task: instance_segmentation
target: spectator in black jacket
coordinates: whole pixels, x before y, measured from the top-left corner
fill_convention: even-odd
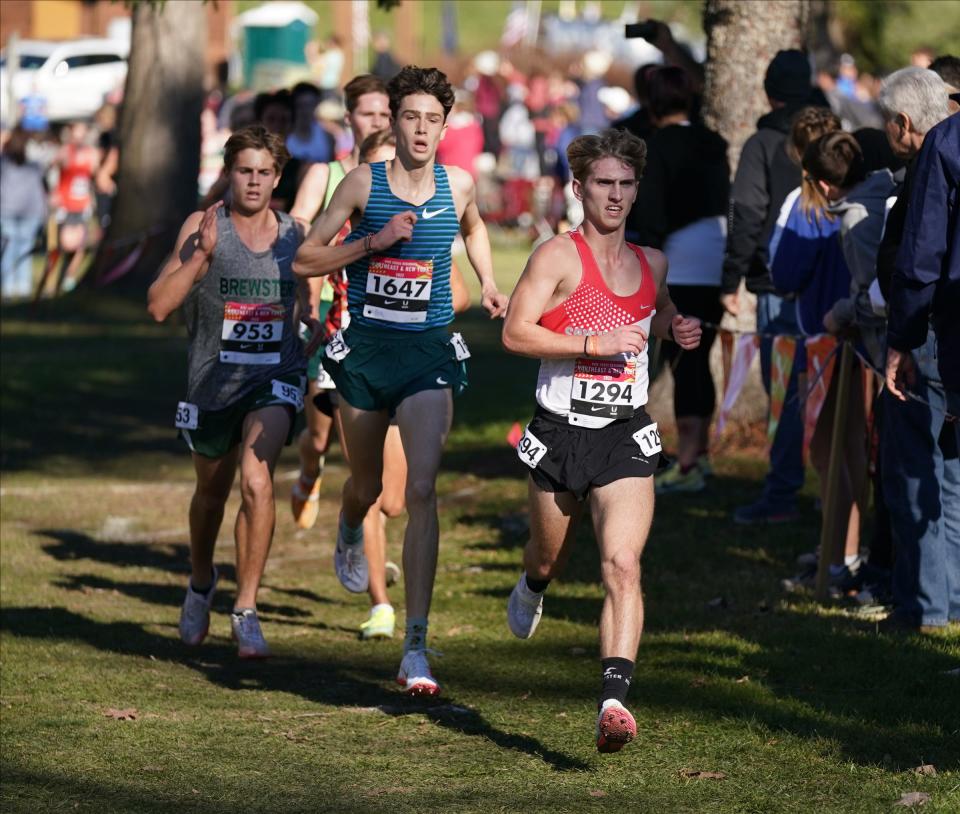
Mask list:
[[[711,473],[708,452],[709,426],[716,404],[716,395],[708,358],[722,311],[719,295],[725,236],[725,218],[729,197],[729,169],[726,140],[701,124],[691,122],[693,88],[688,74],[680,67],[657,68],[647,79],[648,106],[655,129],[648,141],[647,164],[636,203],[628,216],[627,228],[639,244],[663,250],[669,262],[667,281],[671,295],[682,314],[698,317],[704,324],[700,346],[694,351],[682,351],[673,343],[662,344],[664,359],[671,364],[674,383],[674,407],[678,430],[677,461],[656,478],[657,492],[700,492],[705,486],[705,476]]]
[[[810,64],[806,55],[798,50],[781,50],[772,60],[765,75],[764,86],[772,111],[758,120],[758,130],[744,144],[732,188],[729,230],[723,267],[721,300],[726,310],[735,316],[740,312],[738,291],[741,279],[745,279],[747,289],[757,295],[757,330],[763,334],[798,333],[794,306],[776,295],[770,276],[768,264],[768,245],[781,207],[787,195],[801,184],[800,168],[787,156],[786,142],[795,112],[809,104],[825,104],[821,94],[815,94],[811,84]],[[761,497],[755,502],[738,508],[733,515],[735,522],[746,524],[790,521],[797,517],[796,496],[803,483],[802,441],[803,431],[799,401],[796,397],[797,366],[793,366],[782,413],[770,452],[770,466]],[[761,369],[764,386],[769,393],[772,336],[764,336],[761,341]]]

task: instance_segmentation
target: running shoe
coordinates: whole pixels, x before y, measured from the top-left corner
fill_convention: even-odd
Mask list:
[[[710,478],[714,477],[714,470],[708,453],[705,452],[698,455],[696,463],[700,470],[704,478]]]
[[[315,525],[319,512],[319,496],[322,478],[318,477],[309,488],[306,484],[310,482],[301,474],[291,491],[291,508],[294,519],[298,527],[302,529],[310,529]]]
[[[232,635],[238,646],[238,656],[242,659],[264,659],[270,657],[270,651],[262,633],[256,610],[250,608],[240,611],[236,611],[231,614]]]
[[[395,611],[390,605],[382,604],[373,607],[367,620],[360,625],[360,639],[365,640],[380,638],[393,638],[395,626]]]
[[[596,742],[598,753],[614,753],[619,751],[628,743],[636,737],[636,723],[630,712],[616,699],[607,699],[603,704],[599,713],[596,725]]]
[[[400,567],[395,563],[391,561],[387,561],[385,565],[385,582],[388,587],[393,585],[400,581],[401,571]]]
[[[426,655],[426,651],[421,649],[408,651],[402,659],[396,681],[399,685],[403,686],[406,694],[412,696],[425,696],[430,697],[439,695],[440,687],[437,681],[433,678]]]
[[[338,580],[349,591],[355,593],[362,593],[367,591],[369,586],[369,574],[363,544],[363,536],[362,527],[351,534],[356,538],[354,542],[348,543],[345,538],[351,535],[350,529],[346,528],[342,513],[338,525],[338,533],[334,557],[335,570]]]
[[[542,615],[543,599],[543,592],[538,593],[533,591],[527,586],[525,573],[521,573],[519,580],[513,589],[508,600],[507,615],[508,624],[511,631],[517,638],[528,639],[532,637],[538,625]]]
[[[212,570],[212,580],[211,585],[206,594],[195,591],[189,581],[185,599],[181,609],[179,624],[179,631],[182,642],[190,646],[199,646],[204,640],[209,630],[210,611],[218,577],[218,572],[215,566]]]
[[[679,464],[675,462],[661,473],[655,475],[655,491],[657,495],[677,493],[695,493],[703,491],[706,487],[704,475],[698,464],[694,464],[685,474],[681,470]]]
[[[795,506],[788,506],[782,507],[773,505],[761,498],[753,503],[739,507],[733,512],[732,518],[735,523],[742,525],[771,524],[789,523],[799,520],[800,516]]]

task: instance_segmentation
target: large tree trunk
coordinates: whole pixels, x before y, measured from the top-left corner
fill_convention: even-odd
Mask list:
[[[708,39],[703,115],[706,124],[721,134],[729,142],[731,167],[735,171],[742,145],[755,130],[757,119],[769,109],[763,85],[766,68],[779,49],[803,48],[810,0],[706,0],[704,8],[704,26]]]
[[[134,6],[130,60],[119,127],[120,153],[117,195],[114,202],[112,220],[95,262],[93,282],[108,283],[119,281],[126,288],[144,291],[167,252],[172,248],[179,227],[188,214],[196,208],[200,149],[200,117],[203,101],[204,50],[206,39],[206,10],[203,3],[192,0],[168,0],[164,3],[139,2]]]

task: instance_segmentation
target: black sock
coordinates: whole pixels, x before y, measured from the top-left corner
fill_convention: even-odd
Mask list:
[[[192,577],[190,580],[190,586],[193,591],[203,596],[207,596],[212,588],[214,581],[214,573],[212,569],[210,579],[205,588],[199,589],[193,582]]]
[[[525,575],[526,586],[532,591],[537,593],[541,593],[546,590],[546,589],[550,583],[550,579],[544,580],[537,580],[532,578],[528,575]]]
[[[601,659],[602,675],[602,688],[599,703],[600,707],[607,699],[615,699],[622,703],[625,702],[634,669],[634,662],[624,658],[613,657]]]

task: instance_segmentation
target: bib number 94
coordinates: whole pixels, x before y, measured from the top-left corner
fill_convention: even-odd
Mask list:
[[[517,453],[521,461],[532,469],[536,468],[540,461],[547,452],[547,448],[527,427],[517,446]]]

